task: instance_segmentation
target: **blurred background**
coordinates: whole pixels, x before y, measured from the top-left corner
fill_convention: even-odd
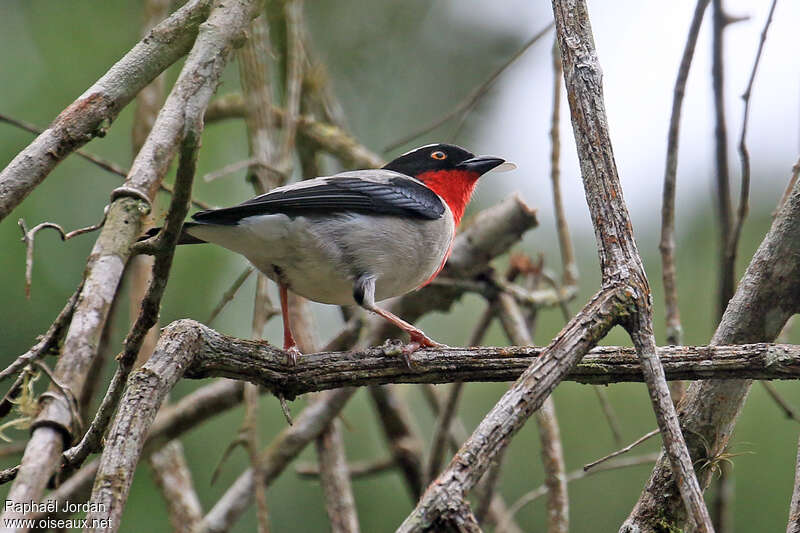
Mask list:
[[[547,267],[560,272],[549,177],[549,123],[552,105],[551,31],[520,57],[487,92],[459,129],[457,119],[389,153],[383,148],[450,110],[553,19],[549,3],[512,0],[485,2],[477,0],[305,2],[305,15],[315,54],[325,64],[349,127],[357,140],[387,158],[434,140],[454,142],[478,154],[494,154],[517,162],[519,170],[482,179],[466,217],[516,192],[539,211],[540,227],[530,232],[517,250],[544,258]],[[657,342],[664,344],[663,304],[658,240],[667,126],[675,77],[695,3],[622,1],[590,4],[593,29],[604,76],[605,98],[617,165],[654,294]],[[6,0],[0,4],[0,73],[0,112],[44,127],[141,38],[141,3],[119,0]],[[31,298],[24,295],[25,250],[15,221],[23,217],[30,227],[43,221],[57,222],[69,230],[96,223],[118,178],[74,156],[63,162],[0,227],[0,365],[4,366],[30,347],[49,325],[79,282],[95,236],[85,235],[63,244],[54,232],[43,232],[37,239]],[[715,326],[717,224],[713,212],[714,151],[709,9],[704,22],[688,84],[682,123],[677,195],[678,287],[686,344],[707,344]],[[770,225],[771,215],[797,160],[800,138],[800,55],[795,53],[800,3],[782,1],[777,8],[752,96],[748,142],[752,159],[751,213],[744,226],[737,271],[738,279]],[[730,450],[734,455],[736,531],[776,531],[785,528],[793,480],[799,428],[755,385],[738,424]],[[163,302],[162,325],[184,317],[204,320],[245,265],[244,259],[211,246],[179,249]],[[650,470],[649,465],[597,475],[569,484],[572,531],[616,531],[637,498]],[[726,94],[733,189],[738,197],[739,160],[736,151],[743,111],[740,96],[746,86],[769,4],[728,0],[727,12],[750,17],[726,29]],[[554,393],[569,472],[617,448],[591,387],[564,382]],[[215,484],[210,483],[212,470],[238,429],[243,413],[237,408],[186,435],[183,441],[205,511],[248,464],[244,450],[235,451]],[[579,263],[581,292],[570,307],[574,313],[599,286],[598,264],[565,99],[562,103],[562,187]],[[328,526],[318,483],[299,479],[290,467],[268,491],[273,531],[326,531]],[[390,472],[353,482],[363,532],[394,530],[412,507],[399,473]],[[536,428],[529,423],[510,446],[500,487],[509,504],[543,482]],[[346,451],[351,460],[385,457],[387,452],[367,395],[361,390],[344,411]],[[244,121],[226,121],[206,128],[199,163],[200,176],[248,157]],[[165,530],[167,513],[147,467],[139,467],[121,531]],[[646,389],[638,383],[607,387],[627,443],[656,427]],[[451,345],[463,345],[484,305],[482,298],[469,295],[448,313],[428,315],[420,324],[433,338]],[[131,163],[131,105],[122,112],[107,135],[85,148],[125,167]],[[197,179],[194,196],[218,207],[244,200],[252,194],[242,171],[211,183]],[[471,430],[505,390],[507,384],[467,384],[459,413]],[[229,335],[249,337],[254,283],[251,278],[214,326]],[[0,123],[0,165],[5,166],[32,138],[31,134]],[[413,409],[420,434],[429,439],[434,422],[417,388],[401,387]],[[286,425],[275,398],[262,398],[262,443]],[[536,332],[536,344],[546,344],[564,323],[558,310],[543,311]],[[341,325],[338,309],[314,304],[321,339],[328,339]],[[546,522],[544,499],[522,509],[517,520],[528,531],[541,530]],[[126,306],[119,306],[109,358],[118,351],[129,321]],[[231,63],[217,94],[239,91],[238,68]],[[800,388],[791,381],[775,384],[788,403],[800,406]],[[234,531],[253,531],[256,519],[252,508]],[[268,340],[280,342],[280,322],[274,319],[267,329]],[[503,333],[494,325],[485,343],[505,344]],[[614,331],[604,344],[628,344],[625,332]],[[184,380],[174,393],[177,398],[202,384]],[[301,461],[316,461],[312,446],[302,454]],[[632,454],[657,450],[655,439]],[[290,405],[296,415],[306,402],[302,397]],[[6,431],[14,439],[25,439],[26,432]],[[167,76],[173,82],[181,65],[175,65]],[[18,457],[7,457],[3,466],[18,463]]]

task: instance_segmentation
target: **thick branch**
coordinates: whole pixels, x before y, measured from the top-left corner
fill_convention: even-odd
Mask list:
[[[724,314],[711,343],[713,345],[769,341],[775,339],[790,316],[800,311],[800,232],[800,184],[795,184],[794,189],[775,219],[769,232],[756,252]],[[724,450],[733,431],[736,419],[744,403],[751,384],[749,380],[736,381],[709,381],[692,384],[681,404],[681,421],[693,459],[714,457]],[[657,464],[636,506],[623,527],[623,531],[654,531],[663,523],[674,524],[679,528],[685,519],[682,507],[675,497],[676,492],[672,472],[662,458]],[[702,477],[704,487],[710,480],[710,471],[705,471]]]
[[[196,330],[201,337],[196,354],[186,370],[186,378],[196,379],[223,376],[260,384],[273,392],[290,398],[302,394],[348,386],[397,383],[427,383],[436,384],[458,382],[510,381],[516,379],[535,359],[544,357],[546,348],[524,346],[426,349],[415,352],[413,369],[405,368],[403,360],[390,349],[379,347],[350,352],[327,352],[305,355],[295,368],[288,363],[282,350],[259,343],[222,335],[194,321],[183,320],[175,323]],[[662,360],[667,378],[671,380],[735,379],[800,379],[800,346],[784,344],[750,344],[729,346],[670,346],[658,348],[656,354]],[[569,371],[565,379],[586,384],[607,384],[621,382],[643,382],[643,375],[633,347],[600,346],[591,350],[579,364]]]
[[[182,372],[200,340],[200,335],[189,328],[181,328],[180,323],[175,327],[168,328],[164,331],[153,355],[143,367],[131,375],[128,386],[120,404],[119,410],[109,431],[92,492],[91,501],[94,505],[86,517],[90,524],[106,523],[107,527],[91,526],[86,531],[116,531],[119,527],[127,496],[148,431],[162,402],[181,376]]]
[[[611,143],[604,104],[602,76],[594,43],[586,2],[582,0],[554,0],[553,5],[573,126],[585,191],[595,231],[604,287],[614,285],[628,296],[633,307],[627,317],[619,314],[615,317],[627,328],[639,356],[653,407],[671,465],[679,482],[678,489],[698,531],[705,532],[713,530],[680,428],[661,365],[655,353],[655,341],[652,328],[652,297],[642,262],[634,240],[632,224],[624,201]]]
[[[489,467],[495,455],[505,446],[533,412],[538,409],[572,366],[602,338],[613,325],[627,299],[624,293],[613,290],[606,290],[599,293],[587,304],[579,315],[571,320],[543,352],[541,357],[530,365],[487,415],[464,444],[446,469],[426,491],[416,508],[400,527],[398,531],[406,532],[437,529],[450,522],[453,506],[462,501]]]

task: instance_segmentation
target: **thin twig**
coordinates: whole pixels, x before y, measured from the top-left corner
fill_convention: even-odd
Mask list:
[[[577,285],[578,275],[577,264],[575,260],[574,251],[562,200],[560,184],[560,119],[562,67],[560,51],[558,45],[558,39],[555,37],[552,50],[553,86],[553,106],[551,116],[550,136],[551,142],[550,162],[551,164],[550,173],[554,210],[554,215],[559,242],[559,246],[562,262],[562,281],[564,285]]]
[[[123,178],[127,177],[129,170],[99,156],[82,149],[79,149],[74,152],[82,158],[111,173]],[[13,118],[0,113],[0,122],[5,122],[13,125],[37,135],[43,133],[43,130],[25,121]],[[204,202],[192,199],[192,203],[194,206],[204,210],[211,209],[210,205]],[[161,183],[159,189],[169,194],[173,194],[173,188],[167,184]]]
[[[630,444],[614,452],[583,466],[583,470],[587,471],[602,463],[627,452],[659,433],[658,428],[648,433],[637,439]]]
[[[358,142],[349,134],[338,126],[319,121],[308,115],[304,114],[297,117],[297,133],[314,146],[341,160],[344,166],[350,168],[378,168],[384,165],[385,161],[379,156]],[[207,123],[232,118],[243,118],[246,113],[245,101],[241,94],[231,93],[216,99],[209,107],[206,117]],[[270,111],[276,125],[280,125],[285,118],[285,112],[280,108],[273,106]]]
[[[475,88],[451,110],[425,126],[393,142],[386,146],[383,151],[388,152],[393,150],[433,130],[446,122],[452,118],[459,115],[468,113],[480,99],[497,80],[509,66],[510,66],[530,48],[534,44],[553,28],[553,23],[550,23],[536,34],[530,39],[483,82]]]
[[[450,426],[458,405],[463,388],[463,383],[457,382],[451,385],[446,398],[436,420],[436,424],[433,433],[432,442],[427,464],[425,470],[425,480],[424,485],[427,485],[439,472],[443,459],[450,433]]]
[[[248,158],[243,160],[238,161],[228,164],[217,170],[206,174],[202,178],[204,182],[208,183],[215,180],[233,173],[248,167],[260,163],[256,158]]]
[[[795,421],[796,422],[800,422],[800,414],[781,396],[772,383],[765,381],[759,381],[765,390],[777,405],[784,413],[787,418]]]
[[[389,456],[382,459],[365,461],[361,461],[348,463],[347,468],[349,477],[353,480],[372,476],[396,468],[396,463],[393,457]],[[320,468],[318,464],[298,463],[295,468],[295,473],[302,478],[318,478],[320,474]]]
[[[545,399],[538,411],[534,413],[540,437],[542,462],[545,473],[545,483],[548,487],[548,533],[566,533],[569,528],[569,504],[565,474],[565,463],[558,421],[552,396]],[[497,298],[500,321],[511,344],[529,346],[533,344],[532,336],[520,309],[509,295],[503,294]],[[500,461],[496,459],[494,469],[500,469]]]
[[[740,195],[737,213],[731,237],[731,241],[728,245],[729,249],[729,255],[736,255],[743,224],[749,210],[749,195],[751,175],[750,155],[746,143],[747,128],[749,123],[751,96],[757,71],[762,55],[768,32],[778,0],[773,0],[761,33],[756,55],[749,79],[747,87],[742,96],[744,103],[742,125],[738,148],[742,167]]]
[[[588,472],[582,469],[576,470],[567,474],[566,478],[567,482],[579,480],[597,473],[653,463],[658,457],[658,452],[645,455],[623,459],[611,462],[601,467]],[[547,485],[541,485],[541,486],[523,495],[509,508],[508,515],[508,520],[510,520],[523,508],[549,492]],[[505,533],[508,529],[508,522],[499,523],[494,533]]]
[[[345,452],[340,425],[337,420],[333,420],[316,440],[317,453],[319,457],[320,479],[325,498],[325,504],[331,527],[332,533],[356,533],[360,531]]]
[[[594,386],[593,389],[598,399],[598,402],[611,431],[614,442],[616,446],[621,446],[622,442],[621,429],[619,420],[606,394],[604,389],[599,386]]]
[[[297,417],[294,425],[286,427],[261,453],[264,477],[257,481],[269,485],[302,450],[321,433],[338,414],[356,390],[351,388],[344,388],[318,395]],[[252,469],[248,469],[237,479],[206,515],[196,533],[205,533],[229,531],[252,501],[255,480]]]
[[[251,466],[257,479],[261,479],[263,475],[259,458],[258,417],[259,395],[258,386],[247,383],[244,389],[245,416],[240,431],[244,440],[244,444],[248,454]],[[258,533],[269,533],[270,529],[269,522],[269,515],[265,484],[256,482],[254,499],[256,504],[257,529]]]
[[[34,252],[34,243],[36,234],[41,230],[48,228],[56,230],[59,234],[63,242],[77,236],[87,233],[95,231],[103,227],[106,219],[107,211],[105,211],[102,220],[97,224],[82,228],[66,233],[60,225],[49,222],[40,223],[29,230],[23,218],[18,220],[18,224],[22,231],[23,235],[21,240],[25,243],[26,247],[25,293],[27,298],[30,298]]]
[[[63,453],[72,467],[82,463],[88,455],[98,449],[102,435],[105,431],[113,413],[116,409],[124,387],[146,335],[157,321],[161,298],[166,287],[174,253],[188,209],[192,183],[194,176],[202,124],[198,124],[187,132],[182,146],[176,180],[176,187],[164,227],[155,242],[154,248],[159,251],[154,262],[150,284],[141,305],[139,314],[124,342],[124,349],[118,358],[119,365],[90,427],[77,445]]]
[[[709,0],[698,0],[693,15],[673,91],[673,100],[668,133],[666,161],[663,186],[661,220],[661,237],[659,247],[661,255],[667,330],[667,344],[682,345],[682,329],[677,298],[677,290],[675,256],[675,197],[681,112],[689,73],[701,25]]]
[[[213,4],[212,0],[190,0],[157,26],[118,61],[99,79],[56,117],[49,127],[15,157],[0,173],[0,180],[3,184],[4,194],[0,201],[0,221],[4,218],[70,154],[98,135],[102,136],[119,113],[146,85],[189,50],[197,38],[200,24],[205,20]]]
[[[0,382],[8,377],[17,373],[33,361],[45,355],[57,346],[60,339],[65,333],[72,316],[80,294],[83,287],[83,280],[69,299],[47,331],[32,348],[23,354],[16,358],[14,362],[0,372]]]
[[[729,244],[732,240],[733,222],[733,211],[730,194],[730,182],[728,158],[728,140],[725,113],[724,88],[724,30],[728,23],[727,15],[724,11],[721,0],[713,0],[712,79],[715,116],[716,193],[716,207],[720,234],[718,263],[717,318],[722,315],[734,291],[735,283],[735,256],[729,254],[736,251],[729,248]]]

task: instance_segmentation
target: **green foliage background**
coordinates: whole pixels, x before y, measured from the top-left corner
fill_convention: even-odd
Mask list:
[[[306,12],[317,53],[325,62],[354,134],[374,150],[449,109],[529,37],[507,31],[456,26],[445,10],[433,8],[426,1],[378,2],[350,0],[343,2],[307,2]],[[73,0],[7,1],[0,3],[0,74],[0,112],[44,126],[88,87],[140,38],[140,2]],[[94,238],[89,234],[63,244],[53,232],[42,233],[37,241],[32,297],[23,297],[24,249],[15,220],[22,217],[31,225],[47,220],[71,229],[95,223],[118,179],[74,156],[66,160],[0,227],[0,363],[4,366],[35,342],[36,335],[43,333],[79,281]],[[798,430],[756,385],[740,419],[732,446],[736,487],[735,518],[736,531],[775,531],[785,527],[794,469]],[[687,344],[706,344],[714,329],[715,225],[710,201],[679,220],[679,294]],[[180,249],[163,303],[162,324],[184,317],[204,320],[245,263],[241,258],[208,246]],[[597,475],[570,485],[572,531],[616,531],[638,495],[650,469],[639,467]],[[566,382],[554,392],[569,471],[616,448],[591,388]],[[215,485],[210,484],[211,471],[241,423],[242,410],[236,409],[187,434],[183,441],[205,511],[247,465],[243,451],[234,452]],[[329,529],[318,484],[298,479],[289,468],[268,491],[273,531],[311,532]],[[391,472],[353,483],[363,532],[394,530],[412,505],[399,473]],[[529,423],[511,445],[500,489],[510,503],[542,482],[536,429]],[[361,390],[345,410],[347,453],[352,460],[384,457],[387,452],[367,395]],[[754,168],[755,202],[744,231],[739,262],[739,274],[767,230],[780,186],[759,185],[761,176],[787,173],[788,161],[776,161],[773,168]],[[166,530],[165,506],[145,465],[137,473],[121,532]],[[200,175],[247,157],[243,123],[231,121],[207,127],[199,162]],[[643,385],[625,384],[605,389],[621,420],[625,441],[633,440],[656,426]],[[420,325],[435,338],[452,345],[464,344],[484,304],[478,297],[467,297],[449,313],[427,316]],[[537,180],[537,195],[525,199],[535,206],[551,202],[546,161],[537,168],[522,168],[510,178],[481,187],[467,217],[518,188],[513,180]],[[637,234],[654,291],[657,339],[664,340],[659,258],[657,254],[658,215],[655,209],[648,220],[636,220]],[[94,140],[87,149],[126,166],[131,161],[130,136],[132,108],[126,108],[104,138]],[[240,201],[252,193],[241,173],[209,183],[196,181],[195,196],[218,206]],[[592,233],[578,225],[575,236],[581,271],[581,293],[571,307],[574,311],[596,288],[599,280]],[[459,413],[472,428],[506,389],[507,384],[470,384]],[[215,326],[221,332],[248,337],[253,285],[251,280]],[[557,270],[559,262],[552,219],[542,217],[541,226],[527,237],[519,250],[545,256],[546,264]],[[0,125],[0,165],[5,165],[33,137],[8,125]],[[262,399],[262,442],[266,442],[286,424],[273,397]],[[456,141],[473,148],[480,122],[491,113],[495,93],[489,93]],[[401,387],[417,418],[420,434],[429,438],[433,421],[416,387]],[[517,518],[527,531],[542,530],[546,520],[543,500],[524,508]],[[559,311],[544,311],[535,338],[544,345],[562,325]],[[339,326],[336,310],[315,305],[322,338],[330,336]],[[119,348],[129,317],[123,304],[114,318],[114,342],[106,357],[110,360]],[[789,403],[800,404],[800,391],[794,382],[776,384]],[[238,91],[237,71],[234,65],[227,71],[219,93]],[[530,53],[529,61],[549,62],[549,43]],[[254,531],[255,519],[252,509],[234,531]],[[204,383],[185,381],[173,393],[177,398]],[[506,341],[495,325],[486,343],[500,345]],[[647,185],[660,196],[660,165]],[[678,180],[711,180],[700,168]],[[446,128],[420,139],[419,145],[451,134]],[[615,331],[606,343],[627,344],[626,335]],[[279,324],[273,320],[266,335],[278,340]],[[564,180],[578,180],[578,169],[564,169]],[[296,414],[306,402],[302,397],[291,405]],[[314,461],[313,445],[300,459]],[[634,453],[658,449],[652,441]],[[530,142],[547,142],[543,131]],[[168,72],[170,82],[177,74],[177,65]],[[18,439],[26,438],[24,432],[8,432]],[[19,458],[3,459],[10,466]]]

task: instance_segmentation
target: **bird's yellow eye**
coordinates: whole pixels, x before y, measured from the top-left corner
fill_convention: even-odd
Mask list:
[[[433,151],[430,156],[434,159],[437,160],[442,160],[446,159],[447,155],[442,151]]]

